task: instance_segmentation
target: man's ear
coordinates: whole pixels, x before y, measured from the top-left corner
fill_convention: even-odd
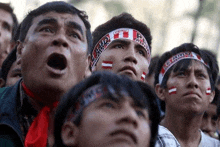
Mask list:
[[[20,60],[22,52],[24,47],[23,48],[23,43],[21,41],[17,41],[17,53],[16,51],[17,60]]]
[[[213,90],[209,96],[210,96],[209,99],[210,104],[213,100],[215,96],[215,90]]]
[[[91,56],[89,54],[86,61],[87,66],[86,67],[85,74],[84,78],[86,78],[90,76],[91,75],[90,62],[91,58],[90,60]]]
[[[64,144],[64,145],[69,146],[75,146],[77,144],[77,140],[79,133],[78,127],[72,122],[70,121],[66,122],[65,122],[62,127],[61,133],[61,137]]]
[[[161,88],[160,84],[156,84],[155,89],[155,91],[157,95],[161,100],[165,101],[165,98],[164,93],[165,89],[163,88]]]

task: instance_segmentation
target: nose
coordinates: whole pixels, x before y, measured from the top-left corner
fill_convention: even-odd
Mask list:
[[[136,111],[135,112],[134,108],[130,107],[125,107],[127,108],[122,108],[122,110],[120,110],[119,119],[118,117],[117,124],[127,125],[125,124],[130,125],[131,125],[135,128],[139,127],[138,126],[138,119],[137,121],[138,117]]]
[[[128,47],[127,51],[126,49],[126,54],[124,60],[124,62],[134,62],[132,63],[137,64],[137,60],[135,52],[135,49],[133,44],[130,44]]]
[[[60,33],[55,36],[53,42],[52,40],[52,45],[57,46],[61,46],[66,48],[70,46],[68,45],[66,36],[62,33]]]
[[[187,86],[191,88],[198,88],[198,82],[194,74],[190,74],[188,79]]]

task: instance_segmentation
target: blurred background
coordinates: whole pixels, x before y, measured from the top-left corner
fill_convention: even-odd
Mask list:
[[[220,0],[63,0],[70,3],[71,3],[79,9],[86,11],[89,17],[89,20],[92,26],[92,31],[99,25],[105,22],[114,16],[122,13],[123,12],[127,12],[133,15],[137,19],[145,23],[150,28],[153,37],[152,46],[152,56],[156,55],[160,55],[166,51],[170,50],[175,47],[183,43],[190,42],[194,43],[200,48],[206,49],[212,51],[217,57],[220,66]],[[25,15],[31,10],[43,4],[53,0],[0,0],[2,2],[10,3],[14,9],[14,11],[18,18],[19,22],[21,22]]]

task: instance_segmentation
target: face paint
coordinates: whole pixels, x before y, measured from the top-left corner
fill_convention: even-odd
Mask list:
[[[146,73],[144,71],[141,76],[141,79],[144,81],[146,77]]]
[[[211,88],[207,88],[206,93],[206,95],[210,95],[211,93]]]
[[[112,69],[112,66],[113,62],[111,61],[103,61],[102,64],[102,68],[105,69]]]
[[[170,88],[169,89],[168,91],[169,95],[174,94],[176,94],[177,88],[174,86]]]

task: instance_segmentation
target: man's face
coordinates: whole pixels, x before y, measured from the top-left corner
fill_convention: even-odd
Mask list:
[[[214,96],[214,91],[210,92],[211,85],[210,84],[210,79],[206,68],[205,65],[198,61],[193,60],[191,65],[184,71],[171,72],[168,79],[167,84],[167,88],[163,90],[164,99],[166,103],[166,109],[169,109],[176,112],[187,113],[189,112],[195,114],[203,114],[203,113],[208,107],[209,103],[213,100]]]
[[[0,9],[0,67],[1,67],[3,62],[11,50],[11,44],[12,34],[13,24],[13,20],[11,14],[4,10]]]
[[[94,71],[107,70],[123,75],[127,75],[128,76],[132,79],[142,81],[141,77],[142,79],[143,72],[146,73],[148,72],[149,63],[147,59],[147,52],[145,48],[138,43],[132,40],[124,39],[120,39],[113,41],[107,48],[107,49],[102,52],[96,66],[95,65]],[[111,68],[107,68],[102,64],[108,61],[112,62],[112,66]]]
[[[215,135],[217,128],[217,118],[218,120],[217,111],[217,106],[214,104],[209,104],[208,108],[204,114],[203,117],[201,126],[201,130],[210,136],[218,139],[218,136]]]
[[[149,117],[147,109],[141,108],[135,105],[131,97],[122,97],[118,103],[112,100],[104,98],[100,98],[93,102],[87,107],[84,109],[81,122],[78,128],[78,136],[76,141],[78,147],[138,147],[147,147],[149,146],[151,134]]]
[[[21,65],[16,62],[18,61],[15,61],[12,65],[8,73],[6,81],[6,85],[4,86],[10,86],[15,84],[21,77]]]
[[[31,26],[28,31],[27,35],[24,42],[19,44],[18,49],[21,55],[21,62],[22,74],[24,82],[29,89],[38,94],[42,96],[47,93],[52,94],[63,94],[70,88],[77,83],[82,80],[85,74],[86,67],[88,66],[87,52],[87,48],[86,29],[84,24],[82,20],[76,15],[65,13],[48,12],[34,18]]]

